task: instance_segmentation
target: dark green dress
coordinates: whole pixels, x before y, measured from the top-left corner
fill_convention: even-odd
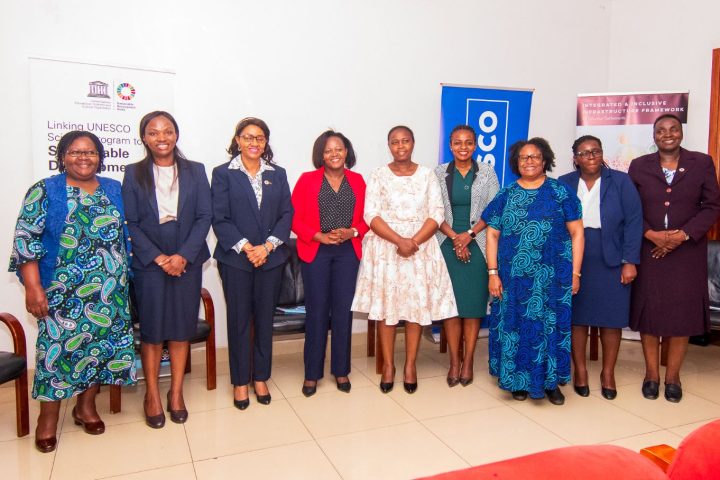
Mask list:
[[[458,311],[460,318],[481,318],[486,316],[488,297],[488,282],[487,265],[483,254],[475,241],[471,241],[468,247],[471,254],[470,261],[466,264],[456,257],[451,239],[447,238],[441,245],[441,250],[445,259],[452,283]],[[455,169],[452,185],[452,192],[448,192],[451,199],[451,205],[453,217],[453,224],[451,228],[456,232],[466,232],[470,227],[471,197],[471,191],[473,176],[470,172],[464,177]]]

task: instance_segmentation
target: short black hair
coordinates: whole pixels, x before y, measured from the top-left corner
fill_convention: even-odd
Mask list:
[[[344,146],[347,150],[347,156],[345,162],[345,168],[352,169],[356,163],[356,156],[351,141],[341,133],[330,129],[322,133],[314,142],[312,154],[312,162],[316,169],[321,168],[324,164],[324,151],[328,140],[333,137],[339,138],[343,142]]]
[[[263,130],[264,134],[266,138],[265,149],[261,157],[264,160],[268,163],[273,163],[273,152],[270,146],[270,130],[266,123],[261,119],[253,117],[246,117],[239,121],[235,128],[235,132],[231,140],[230,146],[228,147],[227,151],[231,156],[232,158],[236,157],[240,154],[240,150],[236,140],[236,137],[248,126],[253,125]]]
[[[395,131],[400,130],[406,130],[410,135],[413,142],[415,142],[414,134],[412,130],[408,127],[404,125],[396,125],[389,130],[387,137],[388,141],[389,141],[391,136]]]
[[[659,123],[661,120],[666,119],[673,119],[677,121],[680,126],[680,127],[682,131],[682,120],[676,115],[669,113],[660,116],[656,118],[653,124],[653,132],[658,122]]]
[[[528,144],[533,145],[539,149],[541,153],[543,161],[543,172],[550,172],[554,166],[555,155],[548,142],[543,138],[539,137],[535,137],[528,140],[522,140],[515,143],[509,148],[511,170],[516,176],[520,176],[519,167],[519,155],[522,148]]]
[[[583,135],[575,140],[572,145],[572,150],[574,157],[578,153],[578,149],[581,144],[588,141],[594,141],[598,143],[601,150],[602,148],[602,143],[600,139],[592,135]]]
[[[455,126],[451,131],[449,137],[450,142],[452,139],[453,134],[459,131],[467,131],[471,132],[476,143],[477,143],[477,133],[473,127],[469,125],[462,124]]]
[[[99,161],[97,170],[97,174],[101,172],[104,164],[103,160],[105,156],[104,148],[102,143],[96,135],[87,131],[74,130],[64,134],[59,141],[56,148],[56,158],[58,166],[58,170],[61,174],[65,172],[64,158],[67,150],[73,142],[79,138],[85,137],[90,139],[93,142],[98,153]]]

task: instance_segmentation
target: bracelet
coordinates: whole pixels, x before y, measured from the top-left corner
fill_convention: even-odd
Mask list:
[[[477,235],[472,229],[468,229],[467,232],[471,238],[471,239],[475,239]]]
[[[488,269],[488,275],[497,275],[499,274],[498,269]]]
[[[270,251],[266,245],[267,244],[262,244],[262,245],[266,252],[268,256],[270,255]]]
[[[573,275],[578,277],[579,278],[581,277],[581,273],[577,272],[573,272]]]

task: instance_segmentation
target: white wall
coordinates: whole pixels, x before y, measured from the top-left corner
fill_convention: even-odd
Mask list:
[[[33,179],[31,168],[28,56],[69,58],[102,63],[170,69],[176,71],[176,115],[182,131],[180,145],[190,158],[204,162],[209,169],[227,160],[224,152],[237,120],[250,114],[264,118],[272,129],[272,143],[278,162],[288,170],[291,183],[310,166],[312,140],[327,126],[341,130],[353,140],[360,160],[356,169],[364,174],[389,160],[384,140],[389,127],[400,122],[412,126],[417,136],[415,160],[431,166],[437,161],[440,82],[535,88],[530,133],[547,137],[559,156],[557,174],[570,170],[569,147],[574,137],[576,93],[583,92],[691,88],[692,137],[700,144],[707,120],[696,107],[707,94],[708,60],[710,56],[710,16],[700,8],[684,6],[682,14],[708,23],[707,33],[681,26],[674,38],[639,40],[628,29],[670,20],[670,13],[645,1],[634,2],[554,0],[549,1],[431,0],[325,0],[256,2],[224,0],[167,0],[112,2],[96,0],[4,0],[0,24],[0,91],[4,92],[0,130],[0,176],[4,187],[0,193],[0,242],[9,254],[14,223],[22,196]],[[11,312],[24,322],[31,350],[37,329],[34,320],[24,313],[23,291],[12,274],[0,274],[0,310]],[[204,281],[216,300],[219,344],[226,344],[224,304],[214,262],[206,271]],[[686,69],[665,82],[656,70],[660,65],[675,66],[679,60]],[[672,57],[648,62],[671,44]],[[705,84],[688,86],[680,80],[693,76]],[[1,332],[0,348],[7,348],[9,336]],[[637,57],[639,67],[630,64]],[[640,19],[625,19],[630,14]]]
[[[706,152],[708,145],[710,93],[712,49],[720,47],[720,30],[717,25],[720,14],[720,2],[713,0],[699,0],[682,2],[663,0],[612,0],[609,53],[608,91],[689,91],[688,126],[683,143],[684,148]]]

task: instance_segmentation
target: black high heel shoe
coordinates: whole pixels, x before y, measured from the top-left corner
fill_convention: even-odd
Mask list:
[[[147,414],[147,409],[146,411],[145,405],[147,402],[147,394],[145,397],[144,405],[145,421],[148,426],[154,429],[158,429],[163,428],[165,424],[166,418],[162,409],[160,414],[151,416]]]
[[[249,395],[248,398],[243,399],[241,400],[233,399],[233,403],[235,407],[241,410],[244,410],[248,408],[250,403],[249,400]]]
[[[576,394],[582,397],[588,397],[590,393],[589,385],[588,387],[587,385],[583,386],[573,385],[574,390]]]
[[[175,410],[171,409],[171,392],[168,392],[167,397],[167,410],[170,414],[171,421],[178,424],[182,424],[186,422],[188,417],[188,412],[186,408]]]
[[[379,386],[381,391],[386,394],[393,390],[394,384],[394,380],[396,369],[393,365],[393,377],[391,382],[382,382],[382,378],[381,376],[381,381]]]
[[[314,395],[316,393],[317,389],[317,381],[312,385],[307,385],[303,384],[302,388],[302,392],[305,397],[310,397]]]
[[[336,386],[338,390],[344,393],[349,393],[351,389],[351,384],[349,380],[345,381],[346,382],[341,382],[336,379]]]
[[[268,394],[262,395],[257,393],[257,390],[254,385],[256,397],[257,402],[264,405],[269,405],[271,402],[271,395],[268,390]],[[266,381],[262,381],[263,384]],[[256,382],[254,383],[258,383],[260,382]]]
[[[602,373],[600,379],[601,383],[601,394],[604,398],[608,400],[612,400],[616,398],[617,394],[617,389],[607,388],[603,385],[602,378]]]
[[[418,386],[417,379],[416,377],[416,381],[412,383],[408,382],[405,381],[405,378],[403,378],[403,385],[404,389],[408,394],[412,394],[416,392]]]

